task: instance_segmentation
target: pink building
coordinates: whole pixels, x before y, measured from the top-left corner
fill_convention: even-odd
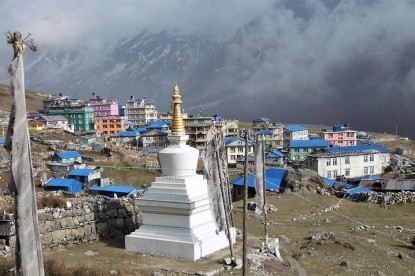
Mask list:
[[[356,145],[358,131],[350,130],[347,126],[335,125],[334,124],[332,131],[328,131],[327,129],[324,129],[320,131],[320,138],[325,140],[329,142],[330,145],[347,146]]]
[[[90,105],[93,107],[94,115],[95,118],[99,117],[118,116],[119,114],[119,110],[117,101],[113,100],[109,100],[101,98],[97,95],[96,98],[92,99],[89,100]]]

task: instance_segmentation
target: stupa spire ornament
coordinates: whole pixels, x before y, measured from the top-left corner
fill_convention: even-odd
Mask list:
[[[172,126],[171,131],[173,133],[183,133],[183,135],[185,131],[184,128],[184,124],[182,112],[182,103],[179,86],[176,84],[173,90],[172,100],[173,110]]]

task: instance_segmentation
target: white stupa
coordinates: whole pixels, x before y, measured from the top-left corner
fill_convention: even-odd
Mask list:
[[[143,223],[140,228],[125,237],[125,246],[128,251],[166,256],[191,260],[195,260],[228,246],[229,242],[224,231],[218,233],[209,204],[208,192],[206,179],[196,173],[199,151],[185,144],[189,137],[184,132],[184,124],[182,116],[182,103],[179,88],[176,84],[172,98],[173,108],[173,115],[171,133],[168,138],[171,146],[159,151],[159,159],[163,177],[157,177],[142,197],[136,199],[135,203],[140,209],[143,214]],[[230,229],[233,242],[235,237],[234,229]]]

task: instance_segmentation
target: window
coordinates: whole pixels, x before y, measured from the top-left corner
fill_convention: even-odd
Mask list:
[[[364,174],[367,175],[368,173],[368,167],[364,167]]]
[[[364,162],[368,162],[368,155],[364,155]]]
[[[333,158],[333,163],[331,164],[336,165],[337,165],[337,158]]]
[[[350,176],[350,169],[345,169],[345,176],[347,176],[345,177]]]
[[[370,154],[369,157],[369,161],[374,161],[374,154]]]
[[[369,169],[369,173],[373,174],[374,172],[374,166],[370,166]]]
[[[299,148],[294,148],[294,152],[298,152],[297,153],[299,152]]]
[[[327,178],[331,178],[331,171],[327,171]]]
[[[333,178],[336,178],[338,174],[336,169],[335,171],[334,169],[333,174]]]
[[[243,152],[244,151],[243,147],[238,147],[238,152]]]
[[[235,148],[230,148],[230,152],[233,153],[235,153]]]
[[[329,139],[330,138],[333,138],[333,134],[328,134]]]
[[[327,159],[327,163],[326,164],[327,166],[331,166],[331,159]]]
[[[349,156],[346,156],[345,159],[345,164],[350,164],[350,160]]]

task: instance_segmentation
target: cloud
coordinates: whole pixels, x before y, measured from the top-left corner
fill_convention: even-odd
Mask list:
[[[46,47],[52,46],[63,47],[77,47],[92,46],[134,35],[145,29],[177,31],[183,33],[192,33],[201,32],[216,36],[224,36],[235,31],[237,27],[263,12],[272,4],[268,1],[252,0],[203,1],[197,0],[144,0],[134,1],[126,0],[114,1],[110,0],[72,1],[63,1],[47,0],[35,1],[23,0],[17,1],[5,0],[0,2],[0,17],[4,20],[2,25],[3,31],[9,31],[19,30],[23,33],[31,32],[38,42]]]

